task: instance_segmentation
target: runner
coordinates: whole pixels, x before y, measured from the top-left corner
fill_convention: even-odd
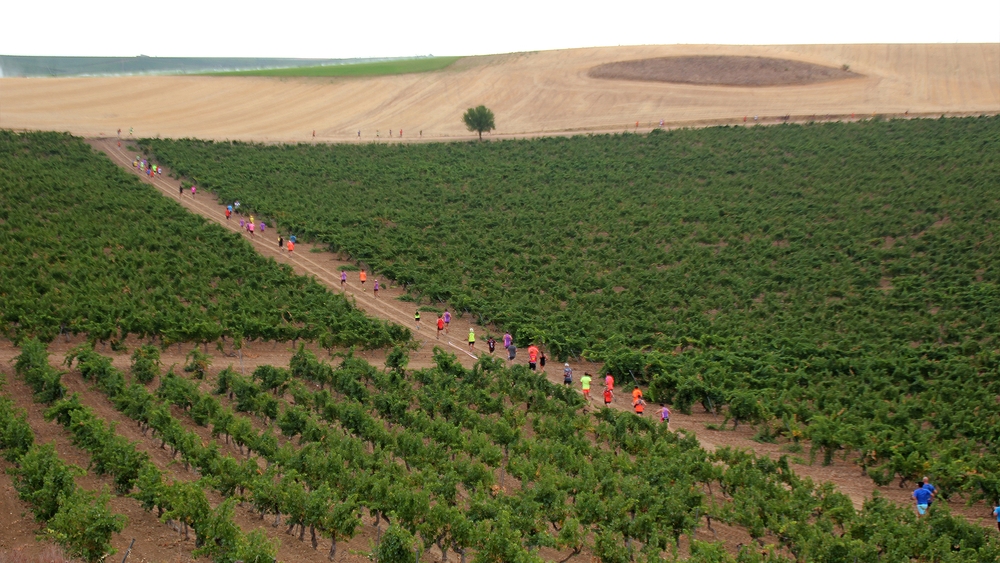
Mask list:
[[[660,416],[661,418],[661,423],[664,423],[669,430],[670,411],[665,404],[661,404]]]
[[[284,251],[284,240],[279,234],[278,239],[278,243],[279,251],[282,252]]]
[[[184,190],[183,184],[179,185],[179,197],[183,196]]]
[[[227,206],[227,212],[231,214],[233,211],[233,206],[234,205],[230,204],[228,205]]]
[[[231,212],[231,211],[228,207],[225,211],[225,216],[227,221],[230,220]]]
[[[565,386],[571,386],[573,382],[573,377],[572,369],[568,363],[564,363],[564,368],[563,373],[564,377],[563,382]]]
[[[342,271],[341,274],[341,283],[342,289],[344,289],[346,284],[347,278],[347,276],[346,271]]]
[[[603,394],[604,402],[605,406],[610,408],[610,405],[613,400],[613,393],[612,389],[605,387]]]
[[[295,243],[293,241],[289,240],[287,244],[287,250],[290,256],[293,253],[294,249],[294,245]]]
[[[636,384],[632,393],[632,405],[635,410],[636,414],[642,415],[644,411],[645,402],[643,399],[643,395],[641,391]]]
[[[585,399],[589,402],[590,398],[591,383],[592,379],[590,374],[585,372],[583,376],[580,381],[581,381],[582,392]]]
[[[233,204],[234,210],[238,212],[238,210],[241,204],[240,203],[237,199]]]
[[[638,416],[642,416],[644,413],[645,401],[640,398],[634,405],[635,412]]]
[[[517,349],[515,344],[512,341],[511,344],[505,348],[508,350],[508,361],[513,362],[516,357],[516,353]]]
[[[195,197],[196,195],[196,186],[192,185],[191,189],[191,193],[192,197]]]
[[[241,229],[241,230],[245,230],[246,226],[245,220],[241,219],[239,224]]]
[[[611,373],[608,373],[605,378],[605,386],[612,390],[613,392],[614,386],[614,379]]]
[[[374,292],[374,297],[377,298],[380,287],[379,285],[379,281],[377,279],[374,281],[373,294]]]
[[[539,349],[534,344],[530,344],[528,348],[528,356],[529,360],[528,363],[529,369],[533,371],[536,370],[539,352]]]
[[[417,310],[414,315],[415,325],[416,325],[416,329],[419,330],[420,318],[420,312],[421,311]]]
[[[996,517],[998,530],[1000,530],[1000,504],[998,504],[998,505],[994,507],[992,514]]]
[[[254,231],[255,227],[254,223],[252,222],[251,221],[248,225],[248,231],[252,238],[253,236],[254,238],[255,234]]]
[[[911,496],[916,502],[916,508],[919,516],[923,516],[926,512],[931,502],[932,494],[930,490],[926,489],[921,486],[912,492]]]
[[[543,373],[545,369],[547,358],[546,354],[542,351],[541,350],[540,355],[539,364]]]
[[[929,482],[929,477],[924,476],[922,480],[922,488],[929,490],[931,493],[931,500],[927,503],[929,505],[933,504],[934,499],[936,499],[936,490],[937,490],[935,486]]]
[[[367,277],[366,271],[363,268],[360,272],[359,276],[360,280],[360,284],[364,292],[365,290],[366,292],[365,284]]]
[[[444,329],[444,323],[443,319],[441,315],[438,315],[437,326],[436,338],[440,340],[440,335],[441,333]]]
[[[496,343],[495,339],[491,336],[490,336],[487,341],[488,348],[491,355],[493,355],[495,351]]]
[[[260,224],[260,232],[263,234],[265,230],[266,226],[266,224],[262,221]]]
[[[470,327],[469,332],[468,339],[470,352],[474,352],[475,341],[475,337],[474,328]]]
[[[503,342],[504,346],[505,349],[509,348],[512,344],[513,342],[511,334],[508,332],[506,332],[503,338]]]
[[[449,325],[451,320],[451,316],[450,312],[446,309],[444,312],[443,317],[445,329],[445,333],[449,333]]]

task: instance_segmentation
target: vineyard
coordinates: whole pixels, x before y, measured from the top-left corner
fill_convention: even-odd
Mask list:
[[[423,556],[446,562],[452,557],[479,562],[566,560],[588,553],[605,562],[658,561],[684,556],[695,562],[888,561],[995,561],[1000,552],[996,535],[950,516],[945,505],[918,520],[911,511],[876,496],[857,512],[845,495],[795,476],[784,458],[774,461],[725,448],[709,454],[692,437],[630,414],[607,409],[583,415],[581,396],[526,369],[483,358],[472,370],[461,367],[452,355],[436,350],[434,368],[406,371],[406,355],[400,351],[382,370],[346,353],[334,366],[301,347],[286,367],[261,365],[249,376],[227,368],[206,379],[166,372],[144,386],[85,343],[65,356],[66,374],[51,368],[44,343],[24,341],[15,369],[45,406],[45,417],[65,427],[75,445],[92,453],[91,470],[111,477],[115,489],[104,494],[128,495],[196,542],[195,552],[221,562],[271,560],[279,546],[273,537],[282,529],[284,541],[311,544],[317,560],[338,558],[338,548],[371,523],[377,529],[373,549],[378,561],[402,563]],[[6,423],[0,446],[25,483],[17,489],[24,499],[50,499],[49,505],[64,511],[35,477],[40,458],[53,455],[50,447],[34,445],[23,416],[6,401],[0,401],[0,415]],[[167,451],[176,461],[162,468],[93,413],[94,400],[108,403],[142,430],[142,440]],[[741,530],[746,540],[737,547],[694,537],[723,528]],[[82,378],[97,394],[86,401],[64,390],[64,377]],[[259,515],[259,528],[246,534],[233,521],[237,508]],[[87,517],[79,520],[94,545],[103,546]],[[191,429],[211,429],[208,442]]]
[[[630,372],[649,384],[651,397],[686,411],[694,407],[725,414],[730,422],[756,424],[760,441],[809,442],[810,454],[828,463],[837,454],[858,462],[861,472],[880,484],[912,482],[931,472],[947,493],[971,500],[1000,500],[1000,384],[996,336],[1000,301],[995,264],[998,202],[992,178],[1000,177],[1000,159],[992,148],[1000,139],[1000,120],[996,117],[698,130],[489,143],[414,145],[274,146],[146,139],[144,149],[177,172],[306,238],[313,238],[410,288],[410,298],[419,303],[445,303],[511,332],[520,345],[538,341],[559,359],[581,356],[606,363],[609,371],[627,379]]]
[[[625,411],[589,407],[575,388],[557,385],[525,367],[483,356],[471,369],[437,348],[428,367],[409,369],[410,331],[366,316],[322,286],[256,254],[245,240],[194,216],[66,135],[0,133],[1,329],[19,349],[0,391],[0,455],[16,496],[46,537],[84,561],[103,561],[128,520],[113,508],[129,502],[198,557],[221,563],[282,560],[474,563],[689,561],[700,563],[994,562],[1000,559],[1000,536],[935,503],[924,518],[876,493],[859,508],[832,486],[796,476],[791,456],[772,459],[728,448],[705,451],[693,435]],[[154,140],[144,146],[163,163],[303,238],[315,238],[410,287],[409,299],[434,307],[444,304],[513,332],[519,344],[542,343],[554,356],[598,359],[622,380],[642,377],[652,400],[724,414],[728,423],[756,425],[758,441],[782,441],[826,462],[843,455],[879,484],[933,475],[943,498],[995,502],[1000,494],[1000,420],[993,223],[997,202],[986,178],[995,177],[1000,120],[970,119],[696,131],[517,142],[395,146],[266,146]],[[213,343],[225,356],[261,340],[297,342],[287,363],[213,367],[203,350]],[[191,347],[183,365],[163,368],[160,353],[178,342]],[[385,348],[385,367],[362,360],[357,348]],[[67,446],[39,440],[44,424],[53,427]],[[84,453],[85,464],[64,462],[71,448]]]
[[[239,237],[188,212],[95,153],[81,140],[53,133],[17,134],[0,130],[0,237],[4,250],[0,258],[0,331],[14,342],[35,336],[44,341],[77,334],[116,346],[131,335],[158,339],[164,346],[175,342],[228,343],[238,348],[247,340],[293,341],[298,339],[319,340],[330,346],[363,346],[377,348],[409,340],[409,330],[365,317],[341,296],[332,294],[317,283],[261,257]]]

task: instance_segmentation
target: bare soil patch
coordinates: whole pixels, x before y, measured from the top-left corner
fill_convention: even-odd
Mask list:
[[[843,68],[834,68],[801,61],[763,57],[737,56],[680,56],[654,58],[607,63],[592,68],[588,74],[591,78],[677,83],[686,84],[722,86],[769,86],[802,85],[843,79],[858,78],[863,76]]]

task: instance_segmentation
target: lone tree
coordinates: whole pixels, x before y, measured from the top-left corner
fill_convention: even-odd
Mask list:
[[[478,132],[481,141],[483,132],[487,132],[495,129],[494,115],[492,111],[487,108],[483,105],[477,107],[468,109],[463,116],[463,120],[466,125],[468,130]]]

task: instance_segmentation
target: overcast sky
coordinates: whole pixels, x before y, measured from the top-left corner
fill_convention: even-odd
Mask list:
[[[599,2],[532,0],[479,1],[435,0],[380,1],[286,0],[256,2],[225,0],[170,0],[162,2],[130,2],[99,0],[10,0],[0,10],[0,54],[13,55],[276,57],[330,58],[482,54],[595,46],[649,44],[751,44],[1000,42],[1000,0],[825,0],[618,0]]]

